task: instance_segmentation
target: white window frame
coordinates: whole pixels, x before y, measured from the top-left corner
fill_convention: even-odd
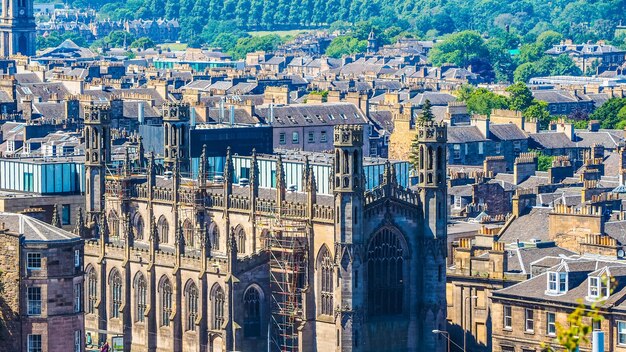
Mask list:
[[[562,294],[567,292],[568,288],[568,277],[567,272],[547,272],[547,287],[546,292],[552,294]]]
[[[280,134],[279,132],[279,144],[283,145],[286,144],[286,134],[285,132],[281,132]]]
[[[81,250],[77,249],[74,252],[74,264],[75,268],[79,268],[81,264],[80,251]]]
[[[555,336],[556,334],[556,313],[554,312],[546,312],[546,331],[547,335],[551,336]],[[551,320],[550,318],[552,318],[552,322]]]
[[[568,276],[566,272],[559,272],[559,293],[563,293],[567,292],[568,288]]]
[[[42,313],[42,292],[41,287],[37,286],[36,286],[27,287],[26,297],[27,299],[27,315],[32,316],[40,316]],[[35,305],[31,306],[31,304],[35,304],[36,300],[31,300],[31,296],[30,292],[32,288],[32,290],[38,289],[39,291],[38,297],[39,295],[38,305],[39,306]],[[38,307],[38,312],[34,312],[35,307],[36,308]]]
[[[550,292],[554,293],[558,293],[558,273],[556,272],[548,272],[547,275],[547,291]]]
[[[621,346],[626,346],[626,321],[617,321],[617,344]]]
[[[478,153],[479,155],[483,155],[484,153],[484,142],[478,142]]]
[[[81,312],[82,300],[82,283],[77,283],[75,284],[74,285],[74,312],[77,313]]]
[[[27,338],[27,351],[29,352],[42,351],[43,349],[43,340],[41,335],[39,334],[29,334]],[[38,349],[34,349],[32,338],[35,338],[33,337],[38,337],[39,339],[39,344]]]
[[[508,305],[504,305],[503,308],[503,325],[504,329],[512,329],[512,306]],[[508,313],[507,315],[507,311],[508,309]]]
[[[299,132],[295,131],[293,132],[292,133],[292,144],[299,144]]]
[[[501,144],[500,142],[496,142],[495,145],[495,153],[499,155],[500,153],[501,155]]]
[[[593,277],[589,277],[588,294],[589,298],[608,298],[610,295],[610,284],[609,286],[610,279],[607,277],[591,276]]]
[[[26,261],[27,269],[30,270],[40,270],[42,269],[41,260],[41,253],[39,252],[28,252],[27,255]],[[31,262],[31,257],[36,257],[38,256],[39,265],[38,267],[32,266],[30,266]]]
[[[525,311],[525,331],[528,332],[534,332],[534,310],[532,309],[528,309],[528,307]]]

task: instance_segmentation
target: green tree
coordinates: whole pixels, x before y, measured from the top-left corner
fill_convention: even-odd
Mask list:
[[[260,36],[255,36],[244,38],[237,39],[237,43],[229,52],[234,59],[241,59],[245,58],[246,54],[251,52],[260,51],[271,51],[275,49],[282,43],[282,39],[277,35],[272,34],[268,35]]]
[[[552,165],[553,157],[544,154],[539,151],[532,151],[537,155],[538,161],[538,165],[537,167],[538,171],[548,171],[549,169]]]
[[[523,116],[528,119],[533,119],[537,121],[542,129],[547,128],[551,121],[551,117],[548,108],[548,104],[543,101],[536,101],[531,105],[523,112]]]
[[[608,129],[615,128],[618,123],[622,120],[621,116],[619,115],[621,111],[626,105],[626,98],[612,98],[607,101],[595,110],[589,117],[590,120],[596,120],[600,121],[602,128],[606,128]]]
[[[367,45],[367,40],[360,40],[352,36],[347,35],[335,37],[326,50],[325,54],[330,57],[336,58],[340,58],[344,56],[359,53],[365,52]]]
[[[477,31],[464,31],[452,34],[445,38],[440,44],[436,44],[430,52],[429,57],[430,61],[436,66],[440,66],[446,63],[451,63],[461,67],[468,67],[474,60],[485,58],[489,56],[489,51],[484,40]]]
[[[422,112],[419,116],[419,121],[422,122],[432,121],[434,119],[434,115],[432,111],[432,106],[430,100],[426,99],[422,108]]]
[[[468,111],[471,113],[475,113],[485,115],[490,115],[493,109],[506,109],[508,106],[507,98],[492,92],[485,88],[475,88],[471,86],[465,85],[456,91],[458,101],[464,101],[467,105]]]
[[[136,48],[144,50],[149,48],[153,48],[155,47],[155,43],[150,38],[146,37],[141,37],[132,42],[130,46],[132,48]]]
[[[534,99],[532,93],[528,87],[523,82],[518,82],[506,88],[505,91],[509,93],[509,108],[513,110],[522,111],[526,110],[530,106],[532,105]]]

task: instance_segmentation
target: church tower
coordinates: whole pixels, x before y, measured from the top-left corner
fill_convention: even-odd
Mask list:
[[[358,343],[358,332],[363,328],[359,325],[363,322],[363,285],[358,284],[358,271],[361,265],[361,258],[359,254],[364,242],[362,225],[363,221],[364,185],[363,164],[363,131],[362,126],[352,125],[337,125],[334,131],[334,146],[335,150],[334,171],[334,199],[336,211],[335,232],[335,263],[341,283],[335,293],[336,301],[336,327],[339,339],[338,346],[340,351],[360,351],[362,344]]]
[[[0,18],[0,33],[1,37],[0,44],[0,54],[5,57],[16,54],[20,54],[28,56],[34,56],[36,52],[36,26],[35,22],[33,0],[2,0],[2,14]]]
[[[104,208],[104,197],[106,164],[110,162],[111,156],[110,115],[111,111],[109,106],[101,105],[89,105],[85,107],[84,113],[85,165],[86,183],[85,188],[87,220],[87,226],[92,229],[97,222]]]
[[[443,348],[441,336],[433,335],[432,330],[445,330],[446,303],[445,286],[446,245],[447,237],[447,210],[446,201],[447,197],[446,176],[446,152],[447,130],[445,124],[429,120],[421,120],[417,122],[418,144],[418,164],[417,168],[419,179],[418,187],[422,208],[423,229],[418,247],[419,257],[423,264],[420,273],[421,283],[420,288],[422,300],[419,309],[419,316],[426,317],[419,338],[423,346]]]
[[[189,140],[190,136],[189,131],[189,121],[190,111],[189,104],[185,103],[171,102],[163,105],[164,148],[164,162],[167,169],[172,170],[175,162],[180,162],[180,171],[186,172],[189,171]]]

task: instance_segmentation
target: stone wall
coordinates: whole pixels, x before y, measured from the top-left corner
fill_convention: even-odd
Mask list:
[[[0,263],[0,352],[14,352],[20,350],[21,333],[19,317],[20,293],[20,270],[19,266],[20,260],[20,254],[19,237],[5,232],[4,230],[0,230]]]

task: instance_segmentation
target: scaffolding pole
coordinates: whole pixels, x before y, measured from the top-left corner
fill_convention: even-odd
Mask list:
[[[271,303],[270,350],[278,352],[299,352],[298,327],[303,318],[302,299],[302,290],[305,285],[307,277],[308,241],[307,223],[303,220],[287,220],[272,216],[268,219],[263,219],[258,221],[259,228],[268,230],[265,247],[269,252]]]

